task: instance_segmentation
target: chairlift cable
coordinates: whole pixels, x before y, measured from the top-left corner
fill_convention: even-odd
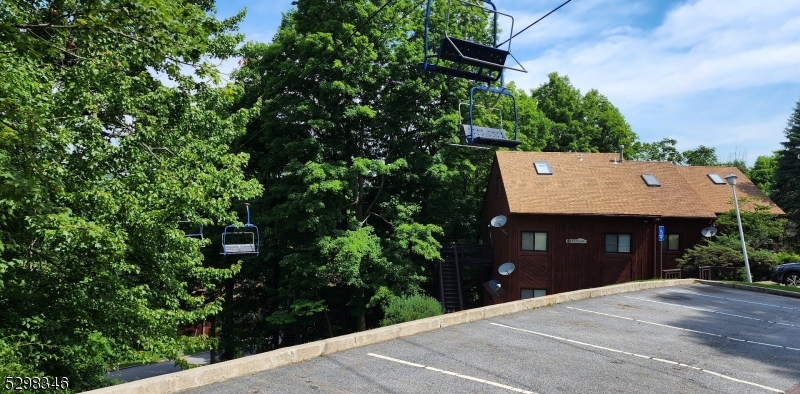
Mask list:
[[[495,46],[499,47],[506,43],[520,34],[537,23],[553,13],[571,1],[572,0],[568,0],[563,3],[540,18],[521,30],[516,33],[503,42]]]

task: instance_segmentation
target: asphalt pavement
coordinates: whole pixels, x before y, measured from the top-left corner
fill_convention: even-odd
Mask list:
[[[110,372],[105,375],[105,379],[118,379],[122,382],[130,382],[135,380],[168,374],[181,371],[181,369],[175,365],[174,361],[165,361],[139,366],[126,368],[119,370]],[[207,365],[210,361],[210,352],[201,353],[184,357],[189,364],[202,365]]]
[[[454,326],[399,339],[322,356],[303,363],[291,365],[194,389],[189,393],[295,393],[318,392],[345,393],[508,393],[512,392],[535,393],[763,393],[788,391],[800,384],[800,304],[799,299],[700,284],[625,293],[566,303]]]

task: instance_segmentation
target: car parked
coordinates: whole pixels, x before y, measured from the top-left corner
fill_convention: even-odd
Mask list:
[[[771,281],[791,286],[800,287],[800,261],[795,263],[789,263],[776,266],[771,276]]]

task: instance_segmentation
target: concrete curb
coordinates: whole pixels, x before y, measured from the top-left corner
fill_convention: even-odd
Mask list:
[[[783,296],[796,298],[800,298],[800,292],[795,292],[776,289],[766,288],[761,287],[735,283],[729,283],[705,280],[697,280],[698,283],[709,285],[732,288],[763,293]]]
[[[451,326],[567,302],[634,291],[698,283],[696,279],[676,279],[674,280],[635,282],[557,294],[466,310],[332,338],[276,350],[224,362],[108,387],[87,392],[95,394],[151,394],[174,393],[264,371],[275,368],[312,359],[324,355],[404,337]]]

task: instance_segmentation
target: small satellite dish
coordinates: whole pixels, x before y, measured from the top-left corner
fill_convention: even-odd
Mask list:
[[[701,231],[702,236],[703,236],[707,238],[714,236],[715,234],[716,236],[717,230],[715,227],[707,227],[702,230]]]
[[[503,290],[501,283],[498,281],[493,279],[489,281],[484,283],[483,284],[484,288],[486,289],[491,299],[495,299],[507,293],[504,288]]]
[[[513,272],[515,268],[514,264],[510,262],[507,262],[503,264],[498,268],[498,272],[502,275],[508,275]]]
[[[507,217],[503,215],[499,215],[491,219],[490,223],[492,227],[499,227],[497,228],[504,226],[507,222]]]

